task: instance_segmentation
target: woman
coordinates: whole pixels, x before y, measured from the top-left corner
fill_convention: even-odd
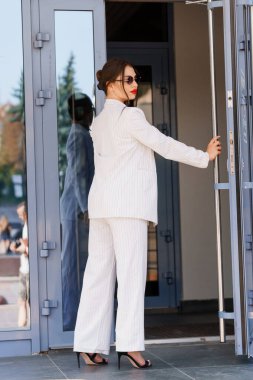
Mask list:
[[[22,237],[16,241],[11,243],[10,247],[11,251],[20,254],[19,282],[19,298],[18,302],[19,304],[18,323],[18,327],[23,327],[27,326],[29,321],[30,307],[30,296],[29,267],[29,259],[28,236],[28,218],[26,202],[21,202],[16,209],[19,219],[23,222],[22,233]]]
[[[91,133],[94,146],[95,174],[89,195],[88,210],[90,219],[89,254],[83,282],[83,287],[75,331],[74,346],[80,367],[80,354],[87,364],[102,365],[109,363],[100,354],[109,354],[110,341],[113,313],[115,278],[118,283],[117,295],[118,305],[116,327],[116,348],[119,368],[122,355],[127,356],[133,366],[140,368],[149,368],[152,362],[144,359],[141,353],[144,349],[144,296],[146,280],[147,256],[147,226],[149,221],[157,224],[157,182],[154,152],[166,158],[201,168],[206,168],[210,160],[214,160],[221,151],[219,137],[212,138],[205,152],[187,146],[163,134],[148,123],[142,111],[135,107],[126,107],[125,103],[135,99],[138,87],[138,78],[134,68],[129,62],[115,58],[110,60],[97,72],[98,88],[105,92],[106,98],[104,109],[94,120]]]

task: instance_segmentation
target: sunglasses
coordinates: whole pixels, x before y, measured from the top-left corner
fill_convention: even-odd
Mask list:
[[[130,85],[135,81],[138,84],[140,82],[141,78],[139,75],[134,76],[136,77],[130,76],[125,76],[124,79],[124,83],[126,83]],[[122,82],[122,79],[119,79],[117,80],[114,81],[118,81]]]

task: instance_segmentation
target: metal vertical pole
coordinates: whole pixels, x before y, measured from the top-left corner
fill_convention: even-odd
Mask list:
[[[240,262],[239,241],[238,211],[237,192],[237,183],[235,161],[237,157],[235,157],[234,140],[235,119],[234,112],[234,101],[240,104],[241,98],[236,94],[235,100],[233,94],[233,75],[232,54],[231,7],[231,3],[237,5],[234,0],[223,0],[223,19],[224,41],[225,74],[226,96],[226,108],[227,130],[228,162],[229,190],[230,216],[231,246],[232,271],[233,287],[234,324],[235,338],[235,349],[237,355],[242,355],[244,351],[242,330],[243,324],[242,313],[243,311],[241,293]]]
[[[223,273],[222,251],[221,246],[221,224],[220,201],[220,196],[219,189],[215,188],[215,203],[216,225],[216,237],[217,255],[218,277],[218,287],[219,309],[219,314],[224,312],[224,296]],[[213,136],[217,136],[218,132],[217,127],[217,114],[216,99],[215,76],[214,46],[213,19],[213,12],[208,6],[208,18],[209,40],[210,62],[211,89],[212,109],[212,120]],[[223,344],[225,341],[225,322],[223,317],[219,317],[220,340]],[[214,180],[215,184],[219,184],[219,168],[218,159],[216,158],[214,165]],[[211,3],[211,0],[208,0],[208,3]]]

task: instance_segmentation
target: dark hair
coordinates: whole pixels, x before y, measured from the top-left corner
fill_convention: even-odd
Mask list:
[[[83,93],[78,92],[73,94],[68,98],[68,111],[71,119],[75,121],[80,123],[81,125],[89,127],[91,125],[93,117],[93,112],[94,108],[91,99],[87,95]]]
[[[136,71],[133,65],[129,62],[123,59],[119,58],[110,58],[105,64],[102,69],[103,70],[98,70],[96,74],[98,82],[98,86],[97,84],[98,89],[103,90],[107,95],[107,88],[108,84],[114,82],[117,78],[120,74],[122,78],[122,84],[124,88],[124,83],[123,79],[126,66],[128,66],[132,67]]]
[[[25,201],[23,201],[19,203],[16,207],[16,209],[18,209],[22,207],[24,207],[24,210],[27,214],[27,206]]]

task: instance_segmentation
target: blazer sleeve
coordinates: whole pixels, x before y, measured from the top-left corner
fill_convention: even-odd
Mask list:
[[[127,128],[131,136],[160,155],[167,159],[177,161],[186,164],[201,168],[207,168],[209,161],[209,157],[208,153],[201,150],[198,150],[193,147],[188,146],[168,136],[166,136],[153,126],[148,123],[142,110],[138,108],[129,108],[127,114]]]

